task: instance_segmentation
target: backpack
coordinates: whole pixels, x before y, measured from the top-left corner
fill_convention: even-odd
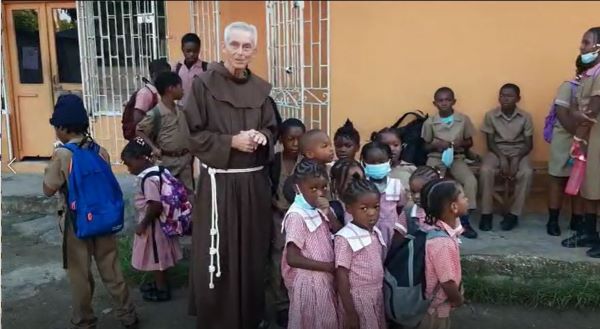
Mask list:
[[[557,120],[556,104],[553,103],[551,106],[548,114],[545,119],[543,131],[543,135],[544,139],[547,143],[551,143],[553,135],[553,130]],[[576,80],[570,80],[571,94],[573,99],[576,92],[576,90],[579,84]]]
[[[191,215],[192,205],[188,198],[187,191],[184,185],[167,170],[163,167],[159,165],[159,170],[149,172],[142,178],[141,183],[142,193],[144,193],[144,183],[149,177],[158,176],[160,189],[161,201],[163,207],[163,211],[160,217],[160,226],[166,236],[170,237],[175,236],[182,236],[191,233]]]
[[[176,64],[175,73],[179,75],[180,70],[183,64],[180,62],[179,62]],[[201,62],[201,66],[203,71],[207,71],[208,67],[208,62],[202,61]]]
[[[137,125],[134,121],[134,111],[141,111],[135,108],[136,98],[140,89],[132,94],[129,99],[124,108],[122,116],[122,125],[123,137],[127,140],[131,140],[136,137],[136,127]],[[152,92],[153,98],[151,108],[155,108],[158,103],[158,94]],[[151,89],[146,85],[142,88],[146,88]]]
[[[387,318],[397,324],[408,327],[416,327],[423,319],[432,301],[424,297],[426,287],[425,276],[425,246],[427,240],[443,237],[448,237],[447,233],[441,230],[433,230],[426,232],[418,230],[412,235],[408,235],[402,244],[396,248],[389,251],[384,266],[384,302]],[[438,285],[434,290],[433,295],[434,297],[442,286]]]
[[[76,238],[85,239],[119,232],[123,228],[124,220],[124,207],[123,194],[119,184],[114,175],[109,164],[100,156],[100,146],[92,141],[86,149],[73,142],[59,146],[73,152],[69,171],[67,195],[67,208],[71,216]]]
[[[400,159],[418,166],[425,165],[427,160],[427,152],[425,149],[425,143],[421,136],[423,123],[428,119],[428,115],[420,111],[414,112],[407,112],[397,121],[390,128],[398,129],[402,142],[402,150],[400,155]],[[412,115],[416,118],[402,127],[399,127],[408,115]]]

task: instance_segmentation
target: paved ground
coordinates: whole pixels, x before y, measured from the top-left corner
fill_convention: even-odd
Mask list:
[[[2,328],[13,329],[45,328],[52,329],[67,328],[70,311],[70,295],[66,278],[61,266],[60,241],[55,218],[51,215],[53,211],[53,201],[44,201],[40,196],[41,179],[39,175],[2,175],[3,210],[2,230]],[[474,305],[473,309],[466,307],[455,312],[453,319],[453,328],[514,329],[538,328],[557,329],[576,329],[599,328],[600,312],[594,311],[579,312],[575,311],[560,312],[488,305]],[[462,250],[463,254],[500,254],[541,256],[564,261],[597,261],[584,256],[585,249],[568,250],[560,247],[560,238],[549,237],[545,233],[542,216],[531,215],[524,218],[519,228],[512,232],[496,231],[482,234],[479,240],[464,240]],[[173,328],[183,329],[194,328],[194,319],[186,315],[187,307],[187,291],[185,287],[175,291],[173,301],[162,304],[143,303],[136,289],[131,290],[143,322],[142,328],[154,329]],[[100,320],[100,328],[120,328],[111,313],[112,309],[110,298],[98,279],[98,287],[94,303],[94,307]],[[119,176],[125,195],[131,195],[134,180],[131,176]]]

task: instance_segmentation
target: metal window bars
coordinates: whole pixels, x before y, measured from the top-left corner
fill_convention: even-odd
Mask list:
[[[199,36],[202,42],[201,53],[201,59],[208,62],[216,61],[220,61],[220,54],[219,50],[220,44],[220,20],[219,1],[198,1],[190,0],[189,2],[191,17],[191,31]]]
[[[294,117],[302,119],[308,128],[318,128],[330,132],[330,19],[330,5],[328,1],[266,1],[267,37],[267,46],[269,70],[269,80],[273,85],[271,96],[276,102],[281,113],[284,118]]]
[[[125,144],[121,130],[121,116],[124,105],[134,91],[142,86],[141,77],[149,77],[148,66],[152,60],[167,57],[166,38],[165,5],[164,1],[77,1],[78,26],[84,101],[91,118],[91,132],[94,138],[109,151],[113,162],[118,162],[120,151]]]

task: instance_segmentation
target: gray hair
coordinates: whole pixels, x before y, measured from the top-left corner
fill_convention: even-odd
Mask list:
[[[245,22],[234,22],[230,24],[224,29],[224,39],[225,43],[228,43],[230,39],[231,33],[233,30],[237,30],[241,31],[250,32],[253,44],[253,46],[257,46],[257,29],[255,25],[249,24]]]

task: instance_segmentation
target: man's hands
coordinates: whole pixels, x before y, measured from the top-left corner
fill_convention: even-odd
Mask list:
[[[232,148],[236,149],[242,152],[250,153],[255,152],[259,145],[265,146],[268,142],[265,135],[255,130],[250,130],[248,131],[241,131],[238,135],[233,136],[232,141]]]

